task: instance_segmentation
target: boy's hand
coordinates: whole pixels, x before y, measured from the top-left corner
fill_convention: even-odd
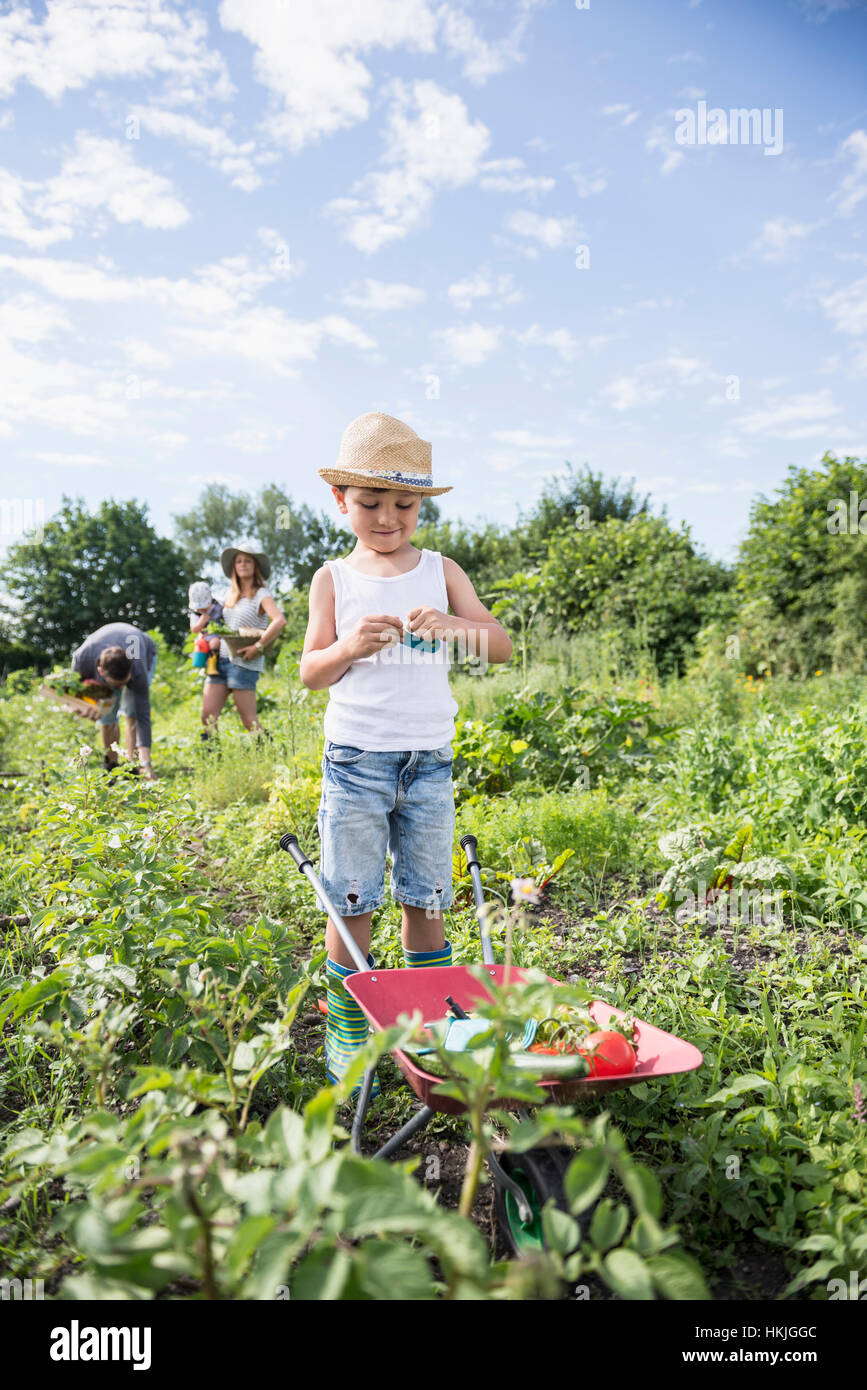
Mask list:
[[[433,641],[445,632],[454,628],[455,620],[448,615],[432,607],[423,606],[409,610],[406,621],[408,629],[414,634],[428,641]]]
[[[401,640],[403,632],[403,624],[401,619],[392,615],[365,615],[347,637],[346,645],[354,661],[375,654],[388,645],[393,645]]]

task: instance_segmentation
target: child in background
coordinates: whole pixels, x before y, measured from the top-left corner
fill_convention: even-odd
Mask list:
[[[210,586],[206,581],[197,581],[190,586],[188,595],[189,603],[190,629],[194,634],[205,633],[210,622],[220,622],[223,617],[223,605],[214,599]],[[212,635],[209,639],[209,654],[205,674],[216,675],[220,644],[220,638]]]
[[[402,939],[407,967],[451,965],[451,945],[445,940],[442,914],[452,903],[452,859],[455,815],[452,774],[455,703],[448,686],[449,642],[456,641],[493,662],[506,662],[512,653],[511,639],[477,597],[471,580],[454,560],[412,545],[422,499],[452,490],[433,486],[430,445],[399,419],[371,412],[354,421],[344,432],[337,468],[320,470],[357,539],[348,558],[329,561],[312,577],[308,626],[300,668],[301,681],[311,689],[329,689],[319,813],[320,877],[368,961],[371,916],[383,901],[386,851],[392,856],[391,892],[402,907]],[[340,1079],[369,1028],[361,1010],[344,988],[354,966],[330,918],[326,928],[328,999],[326,1062],[330,1080]]]

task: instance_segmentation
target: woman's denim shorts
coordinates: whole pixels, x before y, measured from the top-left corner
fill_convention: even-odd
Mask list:
[[[219,658],[217,675],[206,675],[206,684],[226,684],[230,690],[255,690],[259,678],[262,673],[236,664],[225,658]]]
[[[322,785],[318,819],[320,839],[320,876],[328,894],[345,918],[371,912],[383,904],[386,852],[392,856],[390,885],[393,899],[408,906],[438,911],[452,906],[452,862],[455,816],[452,776],[453,755],[451,743],[435,750],[398,752],[365,750],[326,741],[322,764]]]

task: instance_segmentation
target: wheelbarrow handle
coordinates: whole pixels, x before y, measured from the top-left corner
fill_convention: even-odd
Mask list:
[[[460,844],[466,856],[468,867],[479,864],[477,845],[477,840],[474,835],[467,833],[461,837]]]
[[[368,971],[370,966],[354,939],[343,917],[330,897],[316,872],[310,859],[302,849],[296,836],[291,833],[285,833],[280,837],[279,844],[281,849],[290,853],[299,869],[310,881],[320,905],[334,924],[344,946],[359,971]]]
[[[290,853],[299,869],[302,873],[306,865],[311,864],[310,860],[301,847],[297,837],[293,834],[287,833],[280,837],[280,848]]]
[[[460,844],[466,857],[468,870],[471,878],[480,931],[483,960],[486,964],[495,963],[486,914],[487,910],[484,895],[476,836],[468,833],[461,837]]]

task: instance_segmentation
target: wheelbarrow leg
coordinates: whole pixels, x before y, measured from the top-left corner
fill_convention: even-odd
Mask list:
[[[356,1106],[351,1132],[351,1143],[353,1152],[359,1154],[361,1150],[361,1135],[369,1104],[376,1073],[376,1069],[374,1065],[365,1071]]]
[[[433,1109],[425,1106],[420,1108],[412,1118],[384,1145],[375,1153],[374,1158],[388,1158],[416,1133],[427,1125],[435,1113]]]
[[[505,1171],[493,1153],[489,1153],[486,1160],[495,1184],[510,1191],[515,1199],[521,1221],[529,1222],[532,1218],[532,1210],[523,1191],[519,1186]]]

